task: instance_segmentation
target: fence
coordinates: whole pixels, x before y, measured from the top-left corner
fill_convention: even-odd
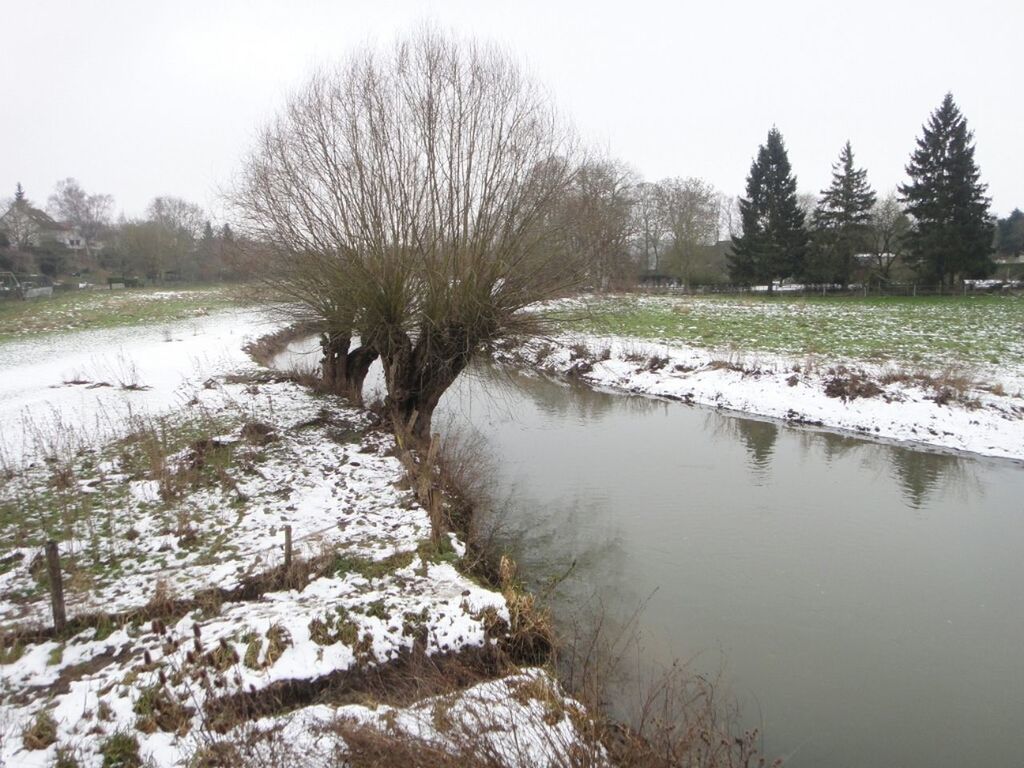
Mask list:
[[[853,285],[845,287],[834,285],[809,285],[805,284],[776,286],[771,295],[804,298],[828,296],[839,297],[918,297],[972,295],[1016,295],[1024,293],[1024,283],[1017,281],[1002,281],[980,280],[976,281],[966,281],[956,289],[944,288],[934,285],[913,284],[867,285]],[[702,295],[745,296],[768,296],[767,286],[752,287],[733,285],[685,286],[653,286],[640,284],[632,288],[629,292],[654,295],[698,296]]]

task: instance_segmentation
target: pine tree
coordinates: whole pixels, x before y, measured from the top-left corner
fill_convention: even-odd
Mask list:
[[[989,200],[985,195],[987,187],[980,182],[980,173],[974,158],[973,135],[951,94],[947,93],[940,107],[932,114],[907,167],[910,183],[900,186],[900,194],[916,224],[908,239],[909,257],[921,271],[937,281],[941,287],[952,286],[957,277],[981,277],[991,273],[994,266],[990,258],[993,240],[993,227],[989,215]]]
[[[23,188],[19,181],[16,185],[15,198],[15,204],[22,204],[25,200],[25,196]]]
[[[828,189],[824,190],[813,215],[817,260],[823,269],[819,276],[828,280],[837,280],[845,287],[849,284],[856,254],[866,250],[870,230],[871,212],[877,197],[868,183],[866,170],[855,168],[851,143],[847,141],[840,154],[839,161],[832,166],[832,181]]]
[[[1000,219],[997,224],[996,249],[1001,256],[1019,257],[1024,251],[1024,213],[1016,207],[1007,218]]]
[[[747,179],[746,197],[739,200],[742,229],[742,236],[734,237],[729,262],[730,275],[735,282],[745,283],[767,281],[769,294],[773,291],[773,281],[802,272],[808,243],[804,214],[798,203],[796,179],[793,175],[781,133],[774,126],[769,133],[766,144],[760,147]]]

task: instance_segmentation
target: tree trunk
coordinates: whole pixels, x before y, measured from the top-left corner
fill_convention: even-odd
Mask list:
[[[406,431],[415,414],[410,434],[413,439],[424,444],[430,441],[433,414],[442,396],[469,362],[469,356],[461,353],[436,364],[426,363],[426,354],[397,355],[390,363],[385,361],[388,371],[388,395],[385,406],[391,417],[397,433]]]
[[[374,348],[366,346],[360,346],[348,353],[346,361],[347,375],[346,387],[348,396],[353,405],[363,406],[363,387],[366,376],[371,365],[378,358],[378,353]]]
[[[351,344],[351,337],[340,335],[332,336],[326,333],[321,335],[320,345],[323,351],[322,366],[322,378],[325,385],[330,391],[340,394],[346,394],[348,386],[348,357]]]

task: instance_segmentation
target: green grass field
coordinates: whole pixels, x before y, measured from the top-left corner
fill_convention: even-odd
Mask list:
[[[82,290],[56,294],[51,298],[42,298],[25,301],[13,300],[0,301],[0,342],[46,333],[137,325],[187,319],[208,312],[238,304],[240,293],[238,287],[219,285],[176,288],[153,288],[116,290]]]
[[[579,319],[568,324],[571,328],[597,334],[618,335],[744,352],[769,352],[795,356],[819,355],[848,360],[933,366],[978,365],[1024,367],[1024,299],[1011,296],[938,297],[930,298],[751,298],[614,296],[591,299]]]

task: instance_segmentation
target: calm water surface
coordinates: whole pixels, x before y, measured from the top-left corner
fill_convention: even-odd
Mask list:
[[[894,446],[643,398],[598,392],[490,368],[478,368],[447,395],[436,423],[465,434],[479,433],[495,464],[492,519],[501,516],[500,540],[512,550],[534,585],[577,564],[555,595],[556,614],[565,624],[599,602],[606,615],[624,622],[641,607],[642,662],[652,670],[684,658],[699,672],[723,671],[748,723],[764,727],[767,754],[788,756],[790,766],[1024,766],[1024,472],[1019,465]]]

